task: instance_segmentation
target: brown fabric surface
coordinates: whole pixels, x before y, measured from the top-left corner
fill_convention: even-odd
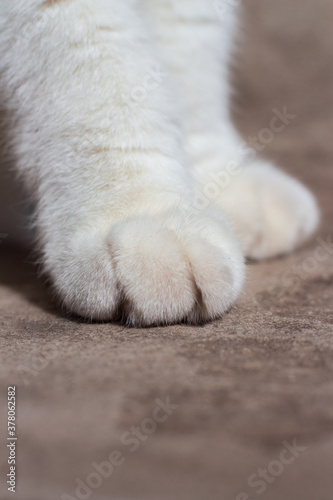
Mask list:
[[[304,249],[285,258],[248,266],[247,286],[237,306],[220,321],[198,327],[180,325],[168,328],[128,329],[112,324],[85,324],[63,317],[51,301],[42,283],[38,281],[28,255],[11,249],[10,238],[1,244],[0,281],[1,391],[0,436],[1,475],[0,498],[6,500],[14,496],[6,491],[6,385],[18,384],[18,499],[23,500],[57,500],[65,492],[74,496],[76,478],[85,479],[93,470],[92,463],[105,461],[112,450],[120,450],[127,460],[89,497],[93,499],[150,500],[235,500],[241,492],[247,492],[251,500],[330,500],[333,494],[332,464],[333,460],[333,251],[320,254],[321,260],[316,259],[317,235]],[[235,96],[235,119],[245,137],[254,136],[269,123],[273,109],[287,107],[297,118],[267,146],[263,153],[310,186],[318,197],[323,216],[319,236],[325,241],[332,236],[333,127],[332,2],[328,0],[248,0],[246,27],[235,76],[240,93]],[[133,426],[140,426],[154,411],[157,397],[164,402],[168,396],[178,407],[133,454],[120,441],[121,435]],[[249,477],[278,458],[287,440],[291,445],[296,438],[297,444],[306,448],[260,495],[246,483]]]

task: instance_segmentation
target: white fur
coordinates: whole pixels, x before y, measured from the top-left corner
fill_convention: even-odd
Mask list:
[[[270,168],[251,167],[214,201],[217,209],[197,209],[196,198],[205,188],[210,176],[235,156],[240,141],[232,126],[228,111],[229,93],[227,70],[236,23],[236,7],[221,19],[214,3],[203,0],[54,0],[12,0],[2,5],[0,16],[0,99],[6,106],[6,127],[15,158],[16,168],[36,206],[37,223],[45,270],[51,277],[57,294],[69,310],[88,318],[107,320],[124,313],[129,323],[138,325],[207,320],[219,317],[233,304],[240,292],[244,276],[243,259],[237,239],[229,227],[221,209],[227,212],[247,255],[263,258],[292,250],[309,236],[316,226],[317,212],[313,198],[299,184]],[[277,190],[271,198],[272,184]]]
[[[200,0],[184,0],[176,5],[171,0],[143,1],[154,22],[155,35],[162,49],[162,53],[176,80],[184,108],[189,157],[196,176],[196,196],[201,207],[204,199],[220,207],[232,223],[246,256],[255,259],[269,258],[292,251],[304,242],[317,228],[319,216],[318,209],[311,193],[297,181],[260,160],[252,161],[244,152],[243,142],[232,125],[229,109],[229,97],[228,70],[237,24],[238,3],[234,0],[207,2]],[[223,176],[230,165],[235,173]],[[217,181],[222,178],[231,180],[226,185]]]

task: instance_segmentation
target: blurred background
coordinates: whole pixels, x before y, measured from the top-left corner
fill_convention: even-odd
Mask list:
[[[144,330],[128,330],[118,325],[93,325],[77,323],[61,316],[45,293],[26,257],[9,254],[10,235],[0,246],[0,328],[1,348],[0,379],[2,396],[8,381],[19,386],[19,499],[24,500],[55,500],[65,493],[75,496],[76,477],[83,480],[94,470],[91,463],[105,461],[112,450],[121,449],[120,436],[152,415],[158,398],[164,401],[168,398],[179,407],[133,454],[126,454],[126,462],[90,496],[97,500],[177,500],[331,500],[333,488],[332,464],[333,460],[333,251],[327,247],[324,261],[313,261],[318,242],[316,238],[300,251],[286,258],[249,266],[246,289],[237,307],[221,320],[201,327],[179,326]],[[327,242],[332,236],[333,206],[333,0],[245,0],[244,5],[244,24],[233,69],[235,88],[233,117],[244,138],[254,137],[270,123],[273,108],[286,109],[297,117],[260,152],[307,184],[316,193],[322,212],[322,222],[318,237]],[[278,462],[287,442],[291,446],[296,442],[302,449],[291,463],[282,467]],[[270,470],[268,479],[258,485],[258,470]],[[0,409],[0,435],[4,436],[5,417]],[[8,189],[1,202],[12,199]],[[298,277],[290,281],[283,279],[293,273]],[[3,481],[1,498],[7,500]]]
[[[271,108],[286,105],[290,111],[297,115],[297,119],[278,143],[279,151],[290,149],[291,145],[306,148],[309,154],[318,154],[322,158],[327,154],[332,154],[333,102],[332,84],[333,80],[333,37],[332,33],[333,5],[330,0],[296,0],[292,1],[284,0],[246,0],[244,2],[243,31],[236,71],[239,93],[238,110],[241,114],[239,124],[245,134],[251,128],[249,124],[265,115],[270,118]],[[272,152],[277,149],[273,147]]]
[[[238,128],[246,140],[252,137],[257,137],[260,130],[268,126],[274,108],[282,110],[285,106],[289,113],[296,115],[283,133],[275,136],[273,141],[265,146],[260,154],[274,160],[282,168],[303,181],[316,193],[323,212],[323,223],[329,232],[333,222],[332,184],[333,144],[332,136],[333,126],[333,35],[332,31],[333,11],[333,3],[329,0],[278,0],[245,0],[243,4],[243,31],[240,36],[236,61],[233,67],[233,78],[237,91],[234,97],[233,116]]]

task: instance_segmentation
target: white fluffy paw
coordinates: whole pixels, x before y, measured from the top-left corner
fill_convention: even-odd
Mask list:
[[[286,174],[262,162],[245,167],[239,175],[235,175],[228,186],[222,190],[216,202],[228,216],[240,241],[246,257],[256,260],[269,258],[289,253],[304,243],[313,233],[317,227],[319,219],[319,213],[316,202],[312,194],[300,183]]]
[[[78,315],[98,320],[111,320],[122,314],[129,325],[144,326],[175,323],[184,321],[197,322],[218,318],[232,306],[239,294],[243,283],[244,269],[243,257],[236,239],[223,219],[217,215],[207,216],[177,210],[154,216],[140,216],[128,218],[113,225],[107,235],[80,235],[61,258],[61,264],[53,272],[55,286],[66,307]]]

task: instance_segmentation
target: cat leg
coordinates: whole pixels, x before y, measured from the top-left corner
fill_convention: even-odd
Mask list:
[[[138,325],[207,320],[218,317],[231,306],[239,294],[243,280],[243,257],[236,239],[223,217],[210,210],[198,214],[192,203],[191,175],[187,167],[178,109],[165,81],[166,75],[152,46],[138,2],[134,0],[65,0],[61,1],[17,0],[3,4],[0,19],[0,76],[1,99],[6,105],[12,146],[16,159],[17,171],[36,204],[36,216],[43,264],[63,305],[72,312],[90,319],[109,320],[124,314],[129,324]]]
[[[267,258],[292,251],[309,238],[317,226],[319,217],[316,203],[312,195],[303,185],[265,161],[254,158],[253,151],[238,135],[232,124],[229,111],[230,91],[228,80],[228,70],[235,33],[237,29],[238,5],[237,0],[220,0],[209,2],[202,0],[158,0],[142,0],[151,20],[163,57],[176,80],[186,116],[186,131],[188,138],[188,150],[197,180],[197,200],[200,207],[211,203],[220,207],[229,217],[248,257],[256,259]],[[284,124],[276,120],[274,124],[279,127]]]

